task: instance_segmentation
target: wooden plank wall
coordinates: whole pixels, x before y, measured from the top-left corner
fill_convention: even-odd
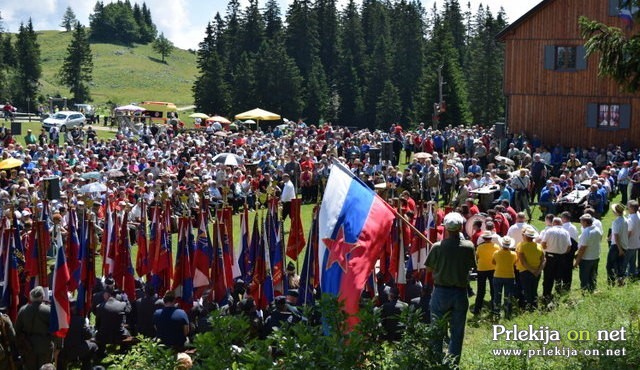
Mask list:
[[[640,98],[605,98],[548,96],[536,95],[517,95],[509,97],[509,130],[515,134],[524,132],[530,137],[535,134],[547,145],[554,145],[558,143],[567,146],[590,146],[603,147],[610,143],[618,145],[626,138],[635,146],[640,146],[640,103]],[[609,131],[586,127],[587,106],[591,103],[614,104],[631,104],[631,128],[627,130]]]
[[[609,79],[597,77],[598,59],[595,54],[588,59],[587,69],[582,71],[562,72],[544,69],[544,46],[549,45],[584,45],[584,40],[579,36],[578,18],[582,15],[622,28],[623,24],[619,18],[608,16],[608,0],[554,0],[522,22],[509,33],[504,36],[505,46],[505,74],[504,93],[508,97],[507,120],[509,131],[516,133],[524,131],[531,135],[535,132],[547,144],[552,145],[559,142],[564,145],[590,145],[603,146],[610,142],[615,144],[621,142],[623,136],[628,136],[636,145],[640,145],[640,94],[630,94],[622,92],[617,84]],[[588,103],[619,103],[632,104],[631,129],[614,132],[586,128],[586,117]],[[640,32],[640,26],[636,25],[633,30],[627,30],[629,34]]]

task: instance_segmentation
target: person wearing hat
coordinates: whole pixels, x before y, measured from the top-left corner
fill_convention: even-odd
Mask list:
[[[595,290],[597,283],[597,272],[599,261],[601,240],[603,235],[601,230],[594,225],[594,218],[589,214],[583,214],[580,218],[580,222],[582,226],[582,232],[579,238],[578,247],[578,251],[575,258],[574,267],[579,267],[579,277],[582,290],[592,292]]]
[[[558,217],[553,217],[549,228],[545,230],[541,237],[541,243],[542,247],[545,252],[546,262],[544,269],[543,286],[543,298],[548,301],[552,298],[552,292],[555,284],[557,291],[561,292],[565,291],[565,287],[562,281],[563,271],[566,267],[565,261],[566,255],[570,250],[571,246],[571,238],[569,232],[562,227],[562,220]]]
[[[515,274],[514,267],[517,259],[517,255],[512,249],[514,240],[507,236],[502,239],[502,248],[494,253],[491,263],[495,266],[495,270],[493,279],[494,291],[494,313],[499,317],[504,295],[505,318],[510,318],[512,306],[511,299],[515,286]]]
[[[511,187],[515,190],[514,203],[514,207],[516,211],[521,212],[525,211],[530,214],[529,201],[529,193],[530,179],[527,173],[527,170],[523,168],[519,172],[518,176],[513,177],[511,180]]]
[[[606,268],[608,277],[608,282],[610,285],[614,285],[617,279],[618,284],[622,284],[624,275],[623,268],[624,255],[628,247],[628,223],[624,216],[625,207],[621,203],[616,203],[611,206],[612,211],[616,217],[611,225],[610,246],[607,258]]]
[[[50,306],[44,303],[45,295],[44,287],[37,286],[30,291],[30,303],[22,307],[18,313],[15,325],[16,336],[18,341],[18,348],[23,360],[24,369],[31,370],[37,370],[44,364],[49,363],[53,361],[54,352],[62,348],[62,339],[51,335],[49,328],[50,326]]]
[[[124,326],[124,319],[131,311],[131,306],[129,301],[121,301],[116,298],[116,292],[113,287],[107,282],[107,286],[102,293],[103,298],[103,302],[97,306],[95,314],[95,327],[97,331],[95,338],[98,345],[100,354],[103,355],[108,344],[120,344],[125,338],[129,336],[129,333]]]
[[[450,332],[448,353],[453,356],[456,364],[460,359],[464,337],[467,311],[469,307],[469,301],[467,293],[467,288],[469,281],[469,272],[476,267],[475,251],[472,242],[461,239],[461,232],[465,219],[460,213],[452,212],[445,216],[443,222],[445,230],[445,237],[442,241],[435,243],[431,251],[428,255],[426,263],[427,271],[433,271],[434,287],[430,304],[432,323],[436,330],[432,342],[433,349],[437,356],[442,356],[442,344],[446,334],[447,325],[442,325],[441,319],[448,317]]]
[[[545,256],[541,246],[533,240],[537,239],[538,234],[533,226],[527,225],[521,230],[521,242],[516,244],[517,261],[516,264],[517,274],[516,278],[519,279],[521,294],[523,298],[523,305],[525,309],[532,310],[537,307],[537,293],[539,281],[545,264]]]
[[[492,262],[494,253],[500,249],[499,245],[498,245],[493,242],[494,232],[484,230],[480,237],[481,240],[476,248],[477,268],[477,290],[475,304],[473,312],[474,315],[479,315],[484,304],[484,299],[486,291],[486,285],[489,283],[491,303],[493,308],[494,296],[493,279],[495,268]]]
[[[26,145],[33,145],[37,144],[38,139],[37,138],[33,133],[31,129],[28,129],[24,139]]]

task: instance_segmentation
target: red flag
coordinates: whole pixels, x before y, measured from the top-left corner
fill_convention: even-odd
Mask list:
[[[193,286],[196,288],[205,287],[209,285],[210,268],[213,258],[213,246],[210,238],[207,219],[208,211],[206,208],[200,211],[200,219],[193,258],[192,274],[193,280]]]
[[[189,242],[191,231],[191,221],[189,217],[182,217],[179,219],[178,248],[174,272],[172,289],[175,293],[181,308],[185,310],[190,310],[193,304],[193,279],[191,273],[191,264],[189,250]]]
[[[128,213],[124,212],[122,221],[117,222],[120,226],[118,239],[115,245],[115,267],[113,277],[116,283],[116,286],[120,287],[131,299],[135,298],[135,280],[131,256],[128,228]]]
[[[286,255],[293,260],[297,260],[300,253],[306,245],[305,237],[301,219],[301,203],[302,199],[298,198],[294,198],[291,202],[291,211],[290,215],[291,219],[291,225],[287,245]]]
[[[148,274],[150,270],[148,247],[147,226],[147,218],[146,205],[144,201],[140,202],[141,211],[140,222],[137,228],[136,239],[136,243],[138,247],[136,258],[136,272],[139,277],[142,277]]]

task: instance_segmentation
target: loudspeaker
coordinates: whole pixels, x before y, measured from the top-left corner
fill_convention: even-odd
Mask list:
[[[393,150],[393,142],[389,141],[384,141],[383,143],[382,141],[381,158],[382,160],[392,162],[394,157]]]
[[[506,134],[506,130],[505,123],[499,122],[494,124],[494,137],[500,139],[505,138]]]
[[[12,135],[22,135],[22,123],[20,122],[11,121],[11,131]]]
[[[51,176],[53,177],[48,177],[43,179],[43,194],[47,200],[51,200],[60,199],[61,195],[60,184],[60,178],[56,176]]]
[[[369,151],[369,158],[370,164],[374,165],[378,165],[380,163],[380,159],[381,149],[379,148],[370,148]]]

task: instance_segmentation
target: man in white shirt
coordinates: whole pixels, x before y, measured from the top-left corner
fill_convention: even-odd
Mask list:
[[[521,241],[522,243],[523,237],[522,232],[528,227],[533,227],[527,223],[526,214],[523,212],[518,212],[516,218],[516,223],[510,226],[506,235],[510,237],[514,240],[514,245],[517,246]]]
[[[569,252],[565,255],[565,267],[563,270],[564,274],[562,279],[566,289],[570,291],[572,284],[572,269],[574,261],[575,254],[578,249],[578,244],[579,234],[577,229],[571,222],[571,215],[568,211],[563,211],[560,216],[563,223],[562,226],[565,230],[567,230],[571,238],[571,248]]]
[[[589,214],[585,214],[579,218],[583,229],[578,242],[579,248],[574,263],[574,267],[579,267],[579,273],[581,289],[592,292],[595,290],[597,281],[597,274],[600,252],[600,245],[602,238],[602,231],[593,226],[593,222],[594,218]]]
[[[625,208],[622,204],[616,203],[611,206],[612,211],[616,217],[611,226],[611,232],[609,254],[608,252],[606,267],[608,278],[608,284],[613,285],[617,280],[619,284],[623,284],[623,266],[624,256],[628,246],[628,226],[627,221],[623,216]]]
[[[283,175],[283,187],[281,196],[280,200],[282,204],[282,222],[290,215],[291,207],[291,200],[296,198],[295,188],[293,183],[290,178],[289,174],[285,172]]]
[[[629,215],[627,218],[628,230],[628,247],[625,253],[623,264],[623,273],[627,276],[634,277],[636,274],[636,257],[637,253],[640,248],[640,217],[638,213],[640,205],[637,200],[630,200],[627,204]]]
[[[552,297],[553,286],[557,284],[556,290],[561,291],[567,290],[562,280],[564,273],[564,269],[566,269],[566,254],[571,250],[571,238],[569,232],[562,227],[562,221],[560,217],[555,217],[552,222],[552,226],[545,232],[542,238],[542,246],[545,252],[547,262],[544,269],[543,286],[543,297],[548,300]]]

